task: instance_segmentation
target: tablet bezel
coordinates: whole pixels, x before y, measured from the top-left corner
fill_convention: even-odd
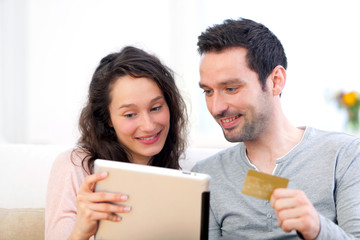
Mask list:
[[[94,172],[106,171],[110,174],[107,178],[97,183],[94,191],[124,193],[129,195],[129,200],[124,204],[132,206],[132,210],[130,213],[118,214],[123,218],[121,222],[113,222],[105,220],[99,221],[98,229],[94,239],[170,239],[203,239],[207,239],[209,212],[209,186],[210,176],[205,174],[165,168],[97,159],[94,163]]]

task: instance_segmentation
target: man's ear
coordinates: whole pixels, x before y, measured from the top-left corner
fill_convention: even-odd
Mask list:
[[[281,93],[285,86],[286,80],[286,70],[281,65],[277,65],[273,70],[270,75],[271,77],[271,87],[273,94],[273,96],[281,95]]]

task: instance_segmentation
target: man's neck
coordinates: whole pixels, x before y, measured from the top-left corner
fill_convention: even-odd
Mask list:
[[[257,140],[253,141],[244,142],[247,150],[247,156],[251,163],[259,170],[266,173],[272,174],[276,165],[276,160],[284,156],[289,152],[300,142],[302,138],[304,133],[304,129],[297,128],[292,125],[286,120],[283,125],[279,128],[273,127],[264,132]]]

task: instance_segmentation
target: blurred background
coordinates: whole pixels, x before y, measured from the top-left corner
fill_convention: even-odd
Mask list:
[[[198,35],[209,26],[219,23],[228,18],[238,19],[240,17],[249,18],[264,24],[277,35],[284,46],[288,60],[288,78],[281,100],[285,113],[296,126],[311,126],[326,130],[346,131],[346,112],[337,106],[335,95],[340,91],[360,91],[360,79],[358,71],[360,62],[360,24],[359,3],[355,0],[316,0],[289,1],[285,0],[224,0],[220,1],[210,0],[35,0],[0,0],[0,142],[4,143],[75,144],[79,135],[77,125],[80,111],[86,100],[88,87],[92,74],[101,58],[111,52],[117,51],[127,45],[134,45],[158,56],[164,63],[175,71],[177,83],[187,103],[190,119],[190,145],[200,147],[224,147],[230,145],[223,137],[221,130],[207,111],[203,93],[198,87],[199,77],[198,69],[199,57],[196,44]]]

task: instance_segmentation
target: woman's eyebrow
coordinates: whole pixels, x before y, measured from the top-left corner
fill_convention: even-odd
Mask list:
[[[127,108],[136,107],[136,105],[132,103],[128,104],[124,104],[118,107],[120,108],[117,109]],[[149,102],[152,103],[153,103],[159,100],[164,99],[164,97],[162,96],[158,96],[154,98]]]
[[[164,99],[164,97],[162,96],[159,96],[155,97],[155,98],[151,100],[151,103],[155,102],[159,100]]]
[[[118,107],[120,108],[117,109],[128,108],[133,107],[136,105],[134,104],[124,104]]]

